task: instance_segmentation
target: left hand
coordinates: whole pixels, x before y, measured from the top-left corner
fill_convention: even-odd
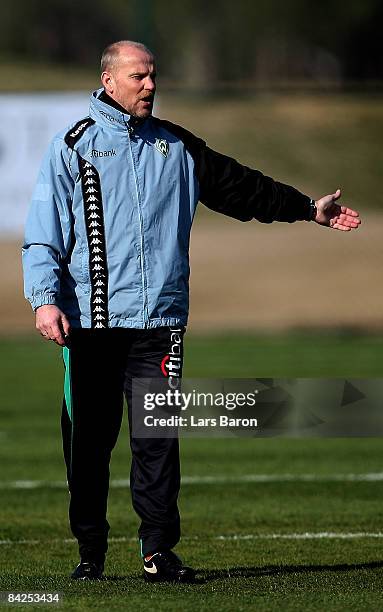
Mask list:
[[[358,212],[347,207],[339,205],[335,202],[341,197],[341,190],[338,188],[334,194],[326,195],[315,202],[317,209],[317,213],[315,218],[315,222],[321,225],[327,226],[333,229],[347,231],[358,228],[361,222]]]

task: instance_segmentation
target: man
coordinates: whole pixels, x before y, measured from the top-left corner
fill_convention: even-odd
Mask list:
[[[208,148],[204,142],[182,128],[152,116],[156,74],[153,54],[142,44],[124,41],[110,45],[101,57],[102,88],[91,95],[90,115],[56,136],[43,162],[28,218],[23,253],[26,296],[36,313],[36,326],[43,337],[64,347],[65,389],[62,416],[63,447],[71,496],[69,512],[72,531],[79,543],[80,563],[71,576],[76,579],[99,579],[103,573],[109,526],[106,519],[110,456],[119,434],[125,392],[131,423],[132,379],[141,377],[182,376],[183,336],[188,315],[189,237],[197,200],[221,213],[246,221],[257,218],[260,222],[310,220],[337,230],[348,231],[359,226],[359,213],[337,204],[341,191],[315,201],[293,189]],[[131,488],[133,505],[141,520],[139,532],[146,581],[194,581],[194,570],[184,566],[172,550],[181,537],[177,500],[180,482],[178,439],[142,439],[131,436],[132,461]]]

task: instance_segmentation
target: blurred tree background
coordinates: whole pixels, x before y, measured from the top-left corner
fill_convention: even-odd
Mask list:
[[[320,2],[264,0],[183,0],[83,0],[79,2],[72,0],[3,0],[0,27],[0,63],[5,65],[52,64],[59,68],[79,67],[94,72],[102,49],[111,41],[125,38],[144,41],[157,55],[163,84],[173,88],[219,88],[240,85],[244,88],[297,86],[327,88],[376,87],[383,77],[383,38],[381,34],[383,7],[381,0],[324,0]],[[24,80],[24,87],[33,88],[34,83]],[[2,89],[8,89],[7,81],[2,79]],[[38,74],[34,84],[40,88]]]

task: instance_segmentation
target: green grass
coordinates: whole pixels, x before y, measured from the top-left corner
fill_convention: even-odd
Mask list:
[[[239,335],[227,334],[212,336],[185,336],[185,375],[191,377],[291,377],[379,377],[383,375],[383,334],[359,335],[345,330],[340,332],[320,331],[316,333],[256,334],[251,333]]]
[[[382,472],[383,441],[379,438],[349,439],[185,439],[181,441],[183,474],[187,476],[210,475],[231,476],[234,481],[224,484],[184,484],[180,498],[184,537],[177,548],[180,555],[199,570],[200,583],[192,586],[147,585],[143,582],[136,538],[138,520],[132,509],[128,489],[111,488],[109,504],[109,520],[112,526],[110,547],[106,572],[110,580],[89,584],[73,584],[67,577],[77,560],[77,552],[67,525],[68,494],[65,489],[48,487],[49,481],[65,481],[59,426],[62,368],[59,349],[36,338],[0,341],[1,394],[0,453],[1,481],[39,479],[48,484],[36,489],[1,489],[1,540],[10,539],[10,544],[0,544],[0,590],[62,592],[63,608],[70,610],[126,610],[191,611],[310,610],[382,610],[383,566],[381,540],[368,537],[352,539],[218,539],[218,536],[288,534],[310,532],[383,532],[383,516],[381,505],[383,482],[326,481],[326,474]],[[287,376],[314,376],[320,359],[331,371],[338,363],[337,376],[346,375],[345,362],[355,375],[362,356],[366,375],[380,376],[374,362],[381,362],[382,344],[377,338],[342,336],[335,337],[307,335],[198,338],[190,335],[186,344],[186,375],[193,376]],[[279,482],[245,483],[235,479],[243,474],[287,474],[320,474],[324,479],[316,482]],[[125,420],[113,458],[111,474],[113,479],[127,478],[129,473],[128,431]]]

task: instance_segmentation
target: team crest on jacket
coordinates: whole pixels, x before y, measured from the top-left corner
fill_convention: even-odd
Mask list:
[[[165,158],[168,156],[169,150],[169,144],[165,139],[161,139],[157,138],[155,142],[155,147]]]

